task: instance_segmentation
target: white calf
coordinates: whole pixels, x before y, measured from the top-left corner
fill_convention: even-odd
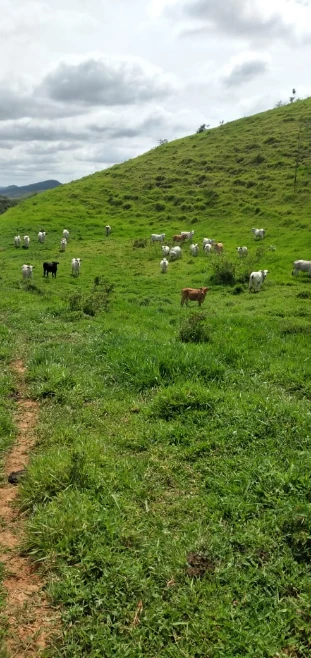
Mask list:
[[[199,248],[198,244],[191,244],[190,247],[190,252],[192,256],[197,256],[199,252]]]
[[[194,230],[189,232],[183,231],[179,234],[184,235],[185,235],[187,239],[192,239],[194,235]]]
[[[161,233],[163,234],[152,234],[151,237],[151,242],[153,243],[157,241],[162,242],[163,242],[165,237],[165,233]]]
[[[207,254],[211,253],[213,246],[212,244],[208,243],[206,243],[203,247],[204,252],[209,253]]]
[[[22,275],[23,279],[27,279],[32,278],[33,268],[35,266],[24,264],[21,269],[22,271]]]
[[[163,258],[160,263],[160,268],[162,273],[167,273],[169,263],[167,259],[165,258]]]
[[[237,247],[237,250],[240,257],[247,256],[248,252],[248,250],[246,246],[242,246],[244,247]]]
[[[14,241],[15,247],[20,247],[21,243],[21,239],[19,235],[14,237]]]
[[[27,235],[25,235],[24,238],[24,244],[25,248],[29,248],[30,240],[29,236]]]
[[[216,242],[215,241],[214,239],[204,238],[203,239],[203,250],[206,244],[210,244],[212,245]]]
[[[67,241],[66,238],[62,238],[60,244],[60,249],[63,253],[65,250],[67,245]]]
[[[46,233],[45,231],[39,231],[38,234],[38,242],[43,243],[44,243],[45,239]]]
[[[249,281],[249,291],[253,290],[255,292],[260,290],[260,288],[266,277],[269,272],[268,270],[259,270],[261,271],[251,273]]]
[[[169,255],[170,251],[170,250],[169,246],[163,245],[161,247],[163,256],[165,257]]]
[[[265,231],[264,229],[252,228],[251,230],[254,234],[255,239],[263,239],[265,235]]]
[[[293,263],[293,269],[292,273],[293,275],[297,275],[299,271],[306,272],[311,276],[311,261],[303,260],[298,260]]]
[[[69,235],[69,231],[66,229],[64,229],[63,232],[63,236],[68,242]]]
[[[111,231],[111,227],[110,225],[106,225],[105,227],[106,237],[108,237],[110,235]]]
[[[78,276],[80,272],[80,267],[81,259],[79,258],[73,258],[71,262],[72,266],[72,274],[76,276]]]
[[[174,247],[170,250],[170,258],[171,260],[175,260],[181,258],[182,252],[180,247],[178,246]]]

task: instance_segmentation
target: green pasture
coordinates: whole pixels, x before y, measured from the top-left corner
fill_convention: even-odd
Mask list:
[[[27,200],[1,217],[0,254],[1,380],[3,413],[0,417],[0,440],[5,450],[14,436],[11,413],[13,384],[7,364],[16,354],[26,360],[28,393],[41,402],[37,445],[19,497],[27,519],[27,537],[24,549],[45,571],[52,604],[62,608],[62,633],[46,655],[68,658],[180,658],[283,657],[308,658],[311,645],[311,451],[311,276],[291,276],[293,259],[311,259],[309,101],[303,101],[164,145],[132,161]],[[186,242],[181,260],[170,263],[167,275],[160,274],[161,246],[150,244],[150,234],[165,232],[169,243],[174,232],[194,229],[200,256],[192,258]],[[181,342],[180,331],[198,310],[196,305],[180,308],[181,287],[210,287],[202,309],[206,342]],[[270,270],[259,294],[248,293],[248,275],[259,268]],[[224,243],[224,256],[202,254],[202,237],[214,238]],[[42,261],[59,260],[57,279],[43,279]],[[31,235],[30,250],[14,248],[13,239],[16,233]],[[221,262],[223,272],[233,272],[232,285],[212,283]],[[34,276],[30,283],[21,281],[21,264],[34,264]],[[62,229],[71,231],[66,253],[59,252]],[[72,257],[82,258],[80,277],[71,276]],[[250,228],[266,228],[266,239],[255,242]],[[294,180],[298,131],[302,134],[295,191]],[[37,243],[37,231],[42,228],[48,232],[44,246]],[[235,247],[247,245],[249,256],[240,260]],[[133,246],[138,238],[148,240],[144,248]],[[104,228],[108,222],[113,231],[106,239]]]

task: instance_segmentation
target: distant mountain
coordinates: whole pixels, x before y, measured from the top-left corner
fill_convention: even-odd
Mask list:
[[[0,187],[0,194],[7,197],[12,198],[20,198],[36,193],[45,191],[51,189],[55,188],[61,185],[60,181],[54,180],[48,180],[36,183],[25,186],[20,186],[12,185],[5,187]]]

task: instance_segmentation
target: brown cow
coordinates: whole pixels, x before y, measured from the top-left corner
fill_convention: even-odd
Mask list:
[[[187,239],[187,235],[179,234],[177,234],[173,236],[172,241],[175,242],[183,242]]]
[[[222,253],[223,251],[223,244],[221,243],[217,243],[213,244],[213,246],[214,250],[218,253]]]
[[[202,287],[198,289],[188,288],[182,288],[181,304],[183,306],[185,302],[187,306],[188,304],[188,300],[194,301],[198,301],[198,305],[201,306],[209,289],[210,288],[204,287]]]

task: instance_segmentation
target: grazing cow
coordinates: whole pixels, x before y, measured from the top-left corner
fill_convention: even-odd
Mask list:
[[[163,245],[161,247],[163,256],[165,257],[169,255],[170,254],[170,250],[169,246]]]
[[[298,260],[293,263],[293,268],[292,275],[296,275],[300,272],[298,271],[307,272],[311,277],[311,261],[303,260]]]
[[[248,248],[245,246],[241,247],[237,247],[237,250],[240,257],[247,256],[248,254]]]
[[[71,262],[72,266],[72,275],[78,276],[80,272],[80,267],[81,259],[79,258],[73,258]]]
[[[68,242],[69,235],[69,231],[66,229],[64,229],[63,232],[63,236]]]
[[[35,266],[24,264],[21,269],[22,269],[22,275],[23,279],[27,279],[32,278],[33,268]]]
[[[181,235],[185,235],[186,236],[186,240],[187,239],[193,240],[192,239],[194,235],[194,230],[190,231],[187,231],[189,232],[183,231],[182,230]]]
[[[184,242],[187,238],[188,237],[184,234],[176,234],[172,237],[172,241],[175,242]]]
[[[223,251],[223,244],[221,243],[214,243],[213,245],[213,249],[214,249],[216,253],[222,253]]]
[[[249,279],[249,291],[253,290],[254,292],[259,291],[266,277],[269,272],[268,270],[261,270],[257,272],[252,272]]]
[[[199,252],[199,248],[198,244],[191,244],[190,247],[190,252],[192,256],[197,256]]]
[[[152,234],[151,237],[151,242],[153,243],[158,241],[159,242],[163,242],[165,238],[165,233],[161,233],[163,234]]]
[[[213,246],[212,244],[208,243],[206,243],[203,247],[204,252],[209,253],[207,254],[211,253]]]
[[[29,247],[30,241],[30,237],[27,235],[25,235],[24,238],[24,247],[28,249]]]
[[[60,249],[63,253],[65,250],[67,245],[67,241],[66,238],[62,238],[60,244]]]
[[[38,234],[38,242],[40,243],[44,243],[45,239],[46,233],[45,231],[39,231]]]
[[[48,275],[50,271],[52,273],[52,277],[56,278],[57,268],[57,264],[58,266],[59,262],[53,261],[51,262],[44,262],[43,264],[43,268],[44,276],[46,275],[48,279]]]
[[[265,231],[264,229],[252,228],[251,230],[254,234],[255,239],[263,239],[265,235]]]
[[[170,249],[170,260],[175,260],[181,258],[182,252],[181,248],[178,246],[177,246]]]
[[[194,301],[198,301],[198,305],[201,306],[201,305],[204,301],[207,291],[208,292],[209,288],[205,287],[202,287],[198,289],[188,288],[184,288],[182,289],[181,300],[181,305],[183,306],[185,302],[187,306],[189,300]]]
[[[214,239],[204,238],[203,239],[203,250],[206,244],[210,244],[212,245],[216,242],[215,241]]]
[[[110,235],[111,231],[111,227],[110,225],[106,225],[105,227],[106,237],[108,237]]]
[[[21,243],[21,239],[19,235],[14,237],[14,243],[15,247],[20,247]]]
[[[163,258],[160,263],[160,268],[162,273],[167,273],[169,263],[167,259],[165,258]]]

